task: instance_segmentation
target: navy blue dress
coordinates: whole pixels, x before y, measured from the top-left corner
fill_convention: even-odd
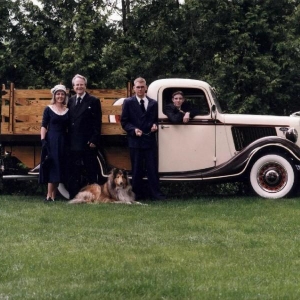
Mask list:
[[[69,117],[68,108],[65,113],[60,115],[56,113],[48,106],[47,106],[44,111],[42,123],[42,127],[45,127],[47,130],[46,138],[47,144],[47,149],[42,149],[41,158],[41,162],[43,162],[45,158],[46,154],[50,153],[51,160],[49,165],[45,166],[41,163],[39,175],[39,183],[61,183],[66,182],[67,170],[67,129]]]

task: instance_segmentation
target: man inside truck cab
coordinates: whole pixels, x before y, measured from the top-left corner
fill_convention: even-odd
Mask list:
[[[165,108],[165,113],[169,119],[172,123],[187,123],[193,118],[197,115],[199,114],[198,110],[192,107],[189,103],[185,101],[184,95],[182,91],[177,91],[172,94],[172,103],[168,104]]]

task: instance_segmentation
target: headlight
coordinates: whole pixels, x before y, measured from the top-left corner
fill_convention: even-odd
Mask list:
[[[298,139],[298,133],[296,129],[294,128],[289,128],[286,132],[286,139],[290,140],[291,142],[296,143]]]

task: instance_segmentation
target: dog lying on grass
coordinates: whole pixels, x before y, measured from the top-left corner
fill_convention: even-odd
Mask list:
[[[74,198],[68,202],[69,204],[90,203],[112,203],[133,204],[137,204],[142,205],[142,203],[135,201],[135,195],[133,191],[132,192],[132,187],[129,181],[128,176],[126,171],[122,169],[114,168],[111,172],[106,183],[102,185],[94,184],[88,185],[82,188],[79,192]]]

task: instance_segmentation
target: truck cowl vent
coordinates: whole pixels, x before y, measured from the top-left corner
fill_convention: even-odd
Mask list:
[[[268,136],[277,136],[276,129],[273,127],[247,127],[242,126],[238,127],[232,127],[232,133],[236,151],[240,151],[251,143],[260,138]]]

